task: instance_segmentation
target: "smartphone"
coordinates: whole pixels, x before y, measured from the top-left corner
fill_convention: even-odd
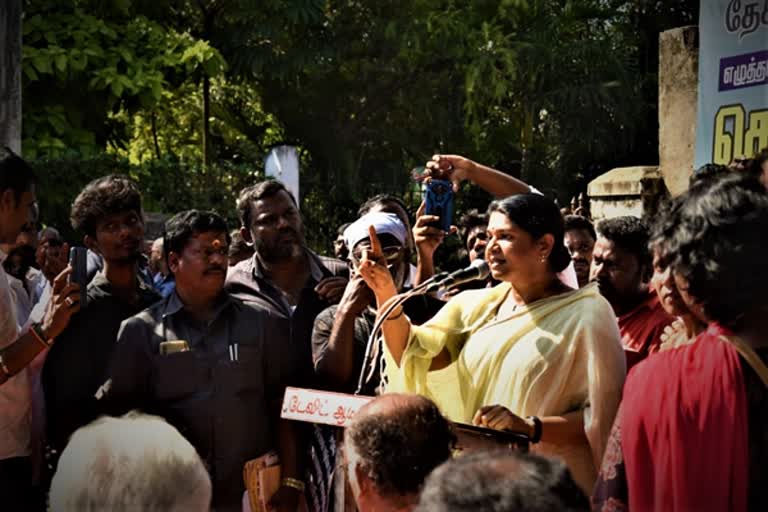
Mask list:
[[[72,268],[72,273],[70,274],[69,281],[80,285],[80,306],[81,310],[87,306],[87,287],[88,283],[87,276],[87,249],[83,247],[71,247],[69,255],[69,263]]]
[[[446,233],[450,232],[453,218],[454,208],[454,195],[451,182],[444,180],[436,180],[434,179],[425,184],[425,214],[440,217],[440,220],[432,224]]]

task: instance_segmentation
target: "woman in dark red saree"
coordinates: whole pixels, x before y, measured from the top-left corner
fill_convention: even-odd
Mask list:
[[[656,234],[663,234],[678,289],[687,307],[709,325],[694,343],[657,354],[634,368],[625,384],[623,400],[615,422],[593,498],[594,511],[726,511],[768,510],[768,393],[768,266],[765,237],[768,233],[768,197],[758,181],[736,175],[692,188],[661,218]]]

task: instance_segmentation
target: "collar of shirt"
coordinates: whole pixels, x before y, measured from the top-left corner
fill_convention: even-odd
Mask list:
[[[7,257],[7,255],[1,248],[0,250],[0,265],[2,265]]]
[[[308,248],[305,248],[304,250],[309,262],[310,268],[310,276],[316,283],[323,279],[324,275],[322,268],[322,264],[318,256]],[[266,281],[270,280],[265,276],[263,264],[258,257],[258,254],[255,254],[251,260],[252,273],[255,278]]]
[[[177,314],[184,309],[184,305],[175,289],[165,300],[165,304],[161,307],[161,315],[163,319]],[[222,313],[226,309],[234,303],[230,295],[223,291],[221,295],[217,301],[211,321],[212,324]]]
[[[114,296],[113,287],[111,283],[106,277],[103,271],[99,271],[94,277],[88,287],[88,293],[97,297],[103,297]],[[158,295],[153,289],[138,276],[137,275],[136,282],[139,291],[141,300],[144,301],[148,300],[151,302],[157,299]]]
[[[624,314],[619,317],[619,321],[624,321],[638,314],[644,310],[651,310],[655,309],[659,301],[656,291],[649,287],[647,297],[639,304],[634,308],[628,312]]]

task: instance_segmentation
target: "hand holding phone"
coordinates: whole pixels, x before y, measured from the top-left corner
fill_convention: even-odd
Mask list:
[[[69,278],[69,282],[76,283],[80,286],[80,307],[81,309],[87,306],[87,249],[83,247],[73,247],[70,249],[69,260],[69,265],[73,268]]]

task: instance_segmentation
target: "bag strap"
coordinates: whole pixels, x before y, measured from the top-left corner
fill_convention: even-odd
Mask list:
[[[725,342],[731,344],[758,375],[766,387],[768,387],[768,368],[751,346],[745,343],[740,339],[736,337],[720,335],[720,339]]]

